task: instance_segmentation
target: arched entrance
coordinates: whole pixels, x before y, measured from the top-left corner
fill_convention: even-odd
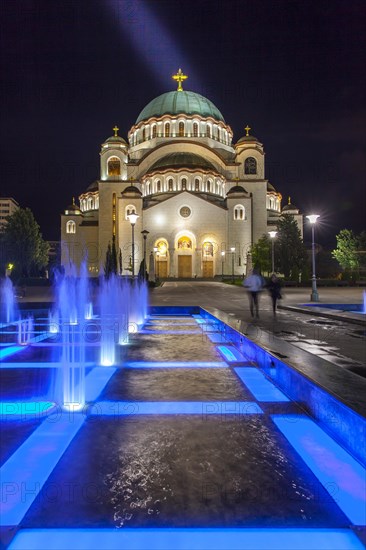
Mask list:
[[[192,239],[187,235],[183,235],[178,238],[177,244],[178,258],[178,278],[192,278],[192,262],[193,246]]]
[[[214,274],[214,243],[210,241],[204,241],[202,248],[202,278],[213,278]]]
[[[168,266],[168,242],[164,239],[158,239],[154,249],[156,253],[156,264],[155,268],[156,272],[156,276],[158,279],[167,278],[169,273]]]

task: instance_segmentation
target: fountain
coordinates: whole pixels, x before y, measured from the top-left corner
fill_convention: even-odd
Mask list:
[[[7,324],[11,323],[15,320],[16,316],[16,309],[13,284],[10,277],[6,276],[1,282],[0,287],[1,314],[0,321]]]
[[[51,315],[51,319],[58,319],[59,323],[58,327],[50,322],[50,330],[54,333],[61,332],[62,349],[60,361],[62,378],[62,404],[64,408],[73,411],[82,410],[85,404],[85,354],[84,321],[85,307],[89,294],[88,281],[85,266],[80,269],[80,277],[76,278],[76,271],[74,267],[70,276],[56,277],[56,309]]]

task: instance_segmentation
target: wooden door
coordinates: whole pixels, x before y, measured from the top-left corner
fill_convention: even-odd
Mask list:
[[[166,261],[158,261],[157,264],[157,275],[159,279],[166,278],[167,278],[168,274],[167,270],[167,266],[168,262]]]
[[[188,255],[179,255],[178,258],[178,277],[181,278],[191,278],[192,276],[192,256]]]
[[[203,278],[213,278],[213,261],[203,261],[202,270],[202,274]]]

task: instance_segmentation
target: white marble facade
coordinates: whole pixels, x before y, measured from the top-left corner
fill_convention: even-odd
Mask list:
[[[144,252],[144,242],[140,231],[149,231],[145,242],[147,262],[152,252],[159,277],[202,277],[211,278],[223,274],[245,274],[248,254],[252,244],[268,231],[276,228],[276,223],[281,213],[281,195],[265,178],[264,146],[251,134],[248,125],[244,135],[234,144],[232,130],[220,112],[209,100],[194,92],[179,90],[163,94],[150,102],[142,111],[128,134],[128,142],[118,135],[119,128],[114,128],[114,134],[102,144],[100,154],[100,178],[91,184],[79,197],[79,204],[70,204],[61,217],[62,263],[67,271],[70,258],[78,265],[85,257],[90,276],[98,276],[103,267],[107,248],[114,235],[117,250],[121,249],[123,274],[131,273],[132,230],[128,215],[134,211],[139,217],[134,228],[135,256],[135,270],[137,274]],[[284,210],[295,217],[302,231],[302,216],[297,208],[289,203]]]

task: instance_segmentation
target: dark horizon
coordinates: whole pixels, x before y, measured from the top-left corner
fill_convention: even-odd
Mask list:
[[[99,146],[112,132],[115,123],[124,138],[145,105],[158,95],[176,88],[171,76],[180,68],[190,77],[183,87],[208,97],[219,109],[234,132],[234,143],[244,134],[244,128],[248,123],[252,132],[264,145],[266,156],[266,176],[283,197],[282,205],[286,204],[288,195],[304,215],[315,212],[321,215],[317,239],[323,246],[335,246],[335,233],[346,227],[360,233],[365,227],[365,67],[363,61],[366,31],[364,2],[358,1],[309,1],[305,3],[289,1],[210,1],[157,0],[151,1],[81,0],[77,2],[34,0],[1,1],[1,58],[2,78],[1,97],[3,108],[1,136],[1,196],[11,196],[23,207],[31,207],[45,239],[59,240],[60,213],[99,176]],[[305,226],[304,241],[310,241],[310,232]]]

